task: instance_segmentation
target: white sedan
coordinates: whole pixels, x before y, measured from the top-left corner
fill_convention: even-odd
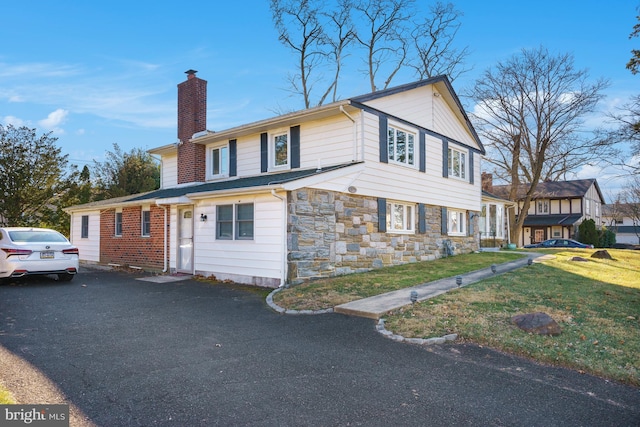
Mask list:
[[[72,245],[66,237],[54,230],[41,228],[6,227],[0,229],[0,278],[15,277],[21,277],[27,275],[42,275],[57,274],[59,281],[71,281],[79,269],[79,250]]]

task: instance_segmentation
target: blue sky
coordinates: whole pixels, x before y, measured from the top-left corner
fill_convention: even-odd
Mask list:
[[[200,77],[208,81],[208,129],[219,130],[273,116],[279,111],[303,108],[299,99],[289,95],[285,78],[294,65],[294,57],[279,43],[272,23],[268,0],[222,1],[149,1],[145,0],[77,1],[22,0],[3,3],[0,54],[0,124],[35,127],[39,134],[52,130],[57,142],[73,163],[81,165],[104,159],[104,154],[117,142],[126,152],[135,147],[149,149],[176,141],[176,85],[185,79],[184,70],[195,69]],[[577,69],[588,69],[592,78],[608,78],[611,84],[601,105],[602,113],[589,119],[595,124],[603,120],[605,112],[622,104],[640,91],[640,76],[633,76],[625,67],[632,48],[640,48],[640,38],[628,40],[640,6],[639,0],[541,0],[528,2],[460,0],[453,2],[464,14],[456,42],[472,50],[466,65],[474,68],[453,82],[458,93],[471,86],[483,71],[525,48],[544,46],[557,53],[573,53]],[[596,177],[607,194],[615,192],[620,184],[612,172],[586,168],[578,173],[579,178]],[[358,70],[350,70],[341,93],[342,98],[368,93],[368,88]],[[415,75],[399,75],[392,85],[414,81]]]

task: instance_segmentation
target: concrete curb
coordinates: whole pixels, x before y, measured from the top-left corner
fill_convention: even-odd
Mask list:
[[[382,318],[377,321],[376,330],[385,337],[397,342],[403,342],[411,344],[424,345],[428,345],[443,344],[447,342],[455,341],[459,334],[451,334],[445,335],[441,337],[434,337],[425,339],[419,338],[407,338],[401,335],[397,335],[390,331],[385,328],[385,320]]]
[[[325,314],[334,312],[333,308],[324,309],[320,310],[298,310],[286,309],[278,305],[273,301],[273,297],[276,293],[281,291],[284,288],[280,287],[270,292],[266,298],[266,303],[275,311],[281,314],[298,315],[306,315]]]

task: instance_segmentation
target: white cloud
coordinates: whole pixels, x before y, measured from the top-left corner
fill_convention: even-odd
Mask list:
[[[64,130],[58,126],[65,122],[68,115],[69,111],[62,109],[57,109],[49,114],[46,119],[38,121],[38,124],[45,129],[53,131],[56,134],[63,134]]]
[[[4,116],[6,117],[2,117],[0,121],[5,125],[12,125],[15,127],[21,127],[27,125],[28,122],[25,121],[17,117],[13,116]]]

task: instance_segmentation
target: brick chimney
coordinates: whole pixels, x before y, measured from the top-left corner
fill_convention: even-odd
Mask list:
[[[481,175],[481,180],[482,190],[487,191],[485,192],[493,193],[492,177],[491,173],[482,172]]]
[[[190,142],[194,134],[206,130],[206,113],[207,81],[197,78],[195,70],[187,70],[187,80],[178,85],[178,118],[177,135],[180,142],[178,149],[178,184],[205,181],[206,159],[205,146]]]

